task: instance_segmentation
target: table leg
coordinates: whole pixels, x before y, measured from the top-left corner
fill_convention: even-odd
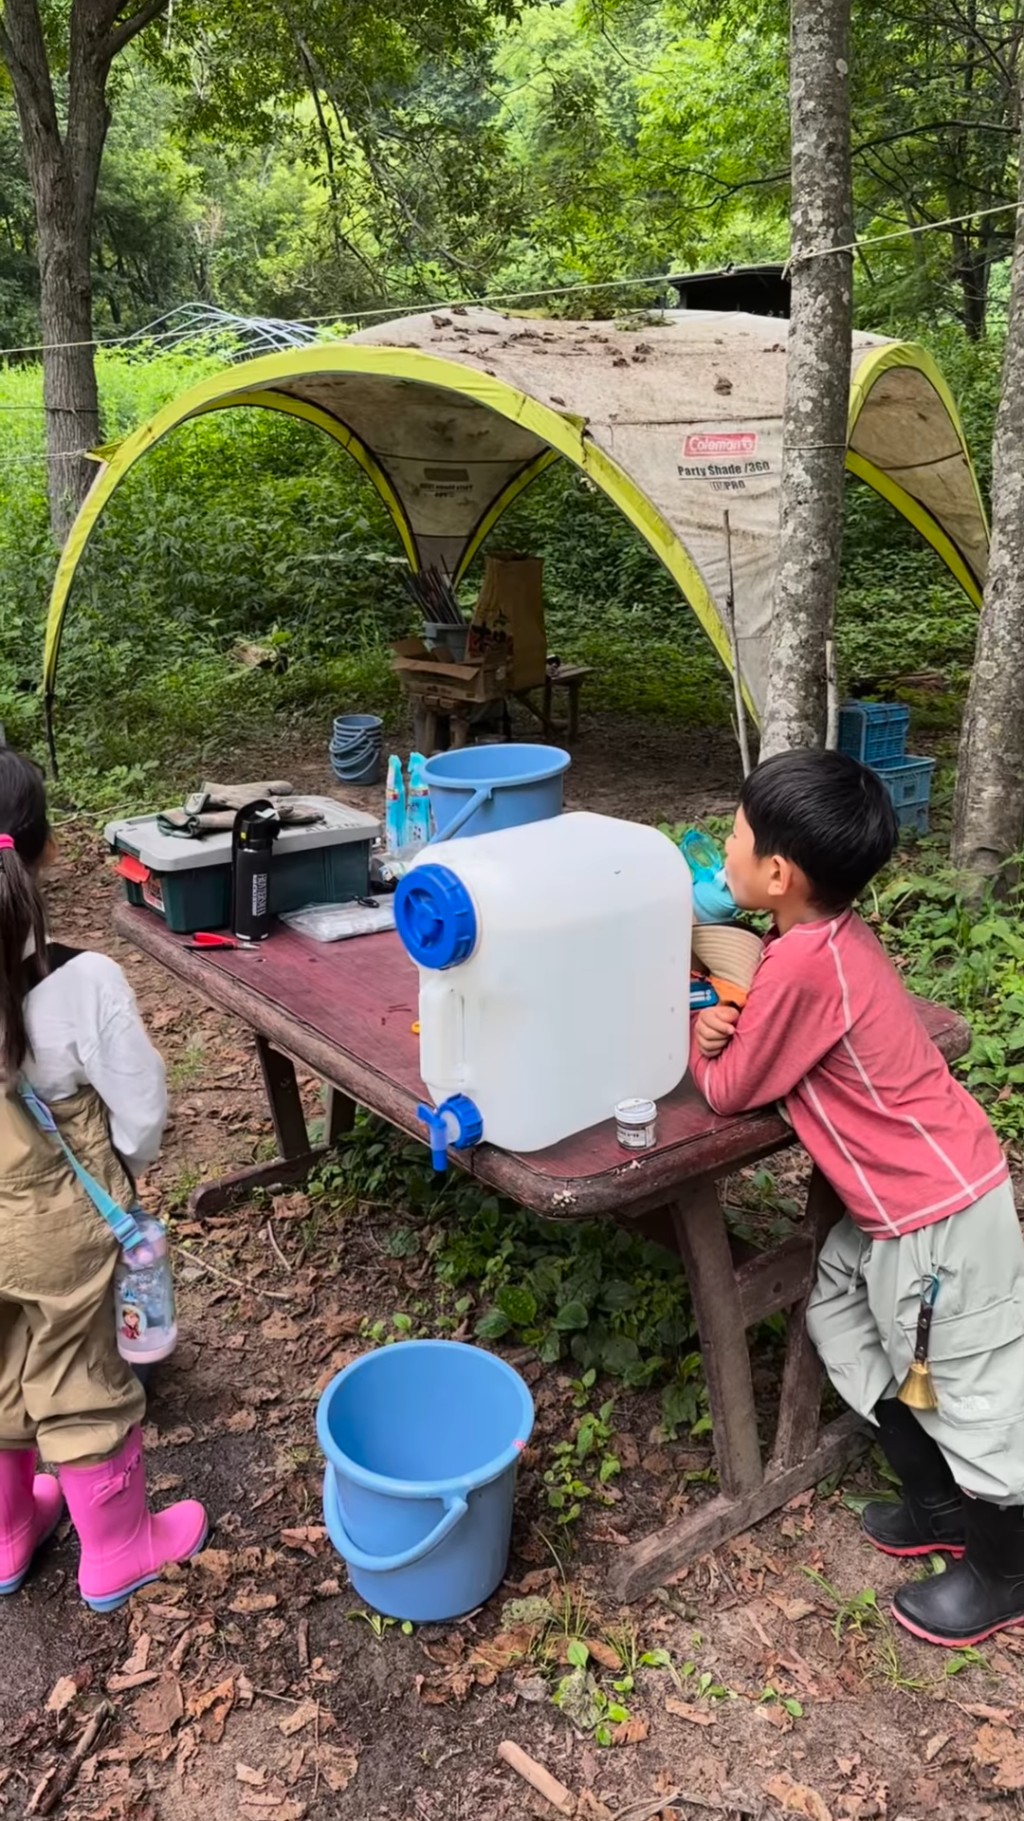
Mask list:
[[[304,1110],[293,1063],[258,1033],[255,1038],[256,1051],[280,1154],[286,1160],[307,1154],[310,1149]]]
[[[328,1149],[333,1148],[341,1138],[351,1133],[354,1125],[356,1108],[354,1103],[350,1097],[332,1086],[328,1086],[325,1113],[324,1140]]]
[[[813,1450],[819,1429],[822,1375],[821,1365],[808,1333],[806,1323],[806,1294],[789,1315],[786,1353],[780,1397],[778,1422],[770,1472],[780,1472],[793,1467]],[[804,1223],[811,1228],[813,1247],[812,1287],[819,1250],[826,1237],[844,1213],[843,1203],[816,1167],[809,1186]]]
[[[546,737],[550,738],[553,733],[553,697],[552,684],[550,678],[546,678],[543,687],[542,710],[542,721]]]
[[[763,1478],[750,1361],[734,1265],[718,1189],[706,1182],[673,1208],[673,1227],[693,1299],[708,1392],[720,1483],[727,1496],[737,1497],[756,1488]]]
[[[579,702],[580,688],[579,683],[569,684],[567,693],[569,698],[568,709],[568,723],[567,740],[570,745],[578,735],[579,721]]]
[[[352,1100],[337,1090],[329,1087],[325,1118],[325,1144],[311,1146],[293,1062],[258,1034],[255,1039],[257,1054],[280,1156],[271,1163],[235,1172],[201,1186],[191,1197],[190,1212],[200,1218],[221,1211],[236,1199],[256,1189],[303,1183],[321,1158],[353,1124],[355,1109]]]
[[[853,1458],[865,1446],[865,1427],[852,1412],[819,1429],[821,1370],[805,1328],[806,1300],[814,1280],[818,1248],[843,1210],[833,1192],[816,1171],[808,1195],[806,1221],[809,1231],[801,1252],[793,1243],[736,1265],[716,1188],[708,1182],[670,1211],[674,1234],[690,1283],[708,1387],[721,1493],[668,1526],[621,1551],[610,1575],[613,1592],[625,1602],[641,1597],[683,1567],[764,1518]],[[745,1326],[783,1308],[788,1310],[789,1333],[774,1451],[766,1473],[762,1467]]]

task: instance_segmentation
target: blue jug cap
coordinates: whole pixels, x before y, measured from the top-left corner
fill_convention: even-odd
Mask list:
[[[468,1096],[456,1095],[447,1098],[437,1109],[421,1104],[417,1110],[417,1117],[427,1126],[433,1166],[436,1171],[442,1172],[446,1169],[448,1148],[460,1150],[471,1148],[481,1141],[483,1134],[483,1122],[477,1106]]]
[[[421,967],[443,970],[458,965],[471,955],[477,939],[477,920],[472,900],[464,884],[449,867],[428,863],[412,869],[400,882],[395,895],[395,921],[398,932],[409,955]]]

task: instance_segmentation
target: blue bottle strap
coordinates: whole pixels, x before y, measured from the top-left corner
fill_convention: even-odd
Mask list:
[[[111,1228],[122,1247],[130,1249],[142,1243],[143,1235],[132,1213],[122,1208],[96,1180],[80,1164],[63,1137],[48,1107],[23,1080],[18,1087],[20,1097],[42,1131],[55,1137],[79,1183],[101,1216]]]

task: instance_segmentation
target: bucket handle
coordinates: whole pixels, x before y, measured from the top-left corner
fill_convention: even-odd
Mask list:
[[[404,1551],[388,1556],[373,1555],[359,1548],[350,1537],[343,1522],[333,1474],[329,1468],[325,1480],[324,1502],[328,1507],[328,1528],[332,1543],[348,1564],[363,1572],[386,1573],[406,1568],[418,1562],[440,1545],[468,1512],[468,1502],[458,1494],[451,1499],[437,1525],[426,1537]]]
[[[491,798],[494,788],[493,784],[479,786],[446,825],[431,837],[431,841],[447,840],[457,834],[472,814]]]

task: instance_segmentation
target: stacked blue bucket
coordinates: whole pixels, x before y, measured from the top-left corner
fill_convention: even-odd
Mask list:
[[[929,829],[931,787],[935,760],[906,755],[910,710],[903,705],[865,701],[849,701],[841,708],[839,719],[839,748],[877,772],[889,791],[901,830],[924,835]]]
[[[382,767],[382,719],[370,714],[346,714],[335,717],[329,751],[333,773],[340,784],[373,785],[380,782]]]

